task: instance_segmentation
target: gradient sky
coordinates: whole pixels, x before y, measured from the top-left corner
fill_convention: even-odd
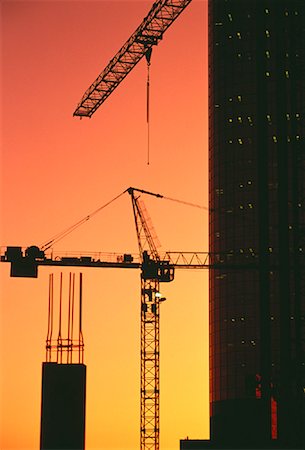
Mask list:
[[[85,91],[138,26],[153,2],[139,1],[27,1],[1,0],[2,71],[1,202],[1,245],[39,245],[131,186],[207,206],[208,173],[207,125],[207,0],[194,0],[165,34],[163,39],[153,51],[151,67],[151,165],[146,164],[147,142],[146,111],[146,63],[141,61],[115,91],[90,119],[72,117],[73,111]],[[140,276],[138,271],[114,269],[88,269],[84,272],[84,318],[85,362],[87,366],[87,400],[86,449],[139,449],[140,369]],[[163,285],[162,292],[167,298],[161,310],[161,450],[179,450],[179,438],[208,438],[208,306],[207,271],[179,270],[173,283]],[[39,279],[13,279],[9,277],[9,266],[1,263],[1,400],[0,405],[1,449],[39,449],[41,384],[41,364],[45,359],[45,341],[47,330],[48,275],[52,272],[58,277],[59,270],[39,268]],[[56,246],[54,250],[137,253],[137,243],[130,197],[126,194]],[[162,246],[161,250],[207,251],[207,212],[157,198],[143,197]]]

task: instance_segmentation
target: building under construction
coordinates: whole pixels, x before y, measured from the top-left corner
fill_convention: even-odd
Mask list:
[[[305,0],[209,0],[209,112],[210,280],[210,366],[211,440],[181,440],[181,449],[304,449],[305,411],[305,153]],[[146,221],[142,217],[134,192],[151,193],[129,187],[133,202],[141,261],[136,265],[130,258],[110,263],[86,257],[52,260],[36,247],[29,247],[24,257],[21,248],[9,248],[4,260],[12,263],[11,276],[37,276],[37,265],[60,265],[141,268],[141,450],[159,450],[159,301],[159,282],[173,281],[174,268],[204,267],[205,263],[173,263],[170,258],[163,261],[154,251]],[[53,282],[50,278],[49,319],[46,361],[43,366],[41,434],[41,449],[83,449],[85,432],[85,385],[86,369],[83,363],[83,345],[81,329],[81,284],[80,280],[79,334],[75,343],[73,337],[74,285],[73,276],[69,282],[67,335],[62,337],[62,283],[60,285],[59,329],[53,341]],[[90,117],[145,55],[149,69],[151,50],[162,38],[165,31],[192,0],[161,0],[154,3],[146,18],[85,93],[74,112],[75,116]],[[79,357],[78,361],[72,361],[75,348]],[[147,94],[147,122],[149,115],[149,98]],[[146,90],[149,94],[149,70]]]
[[[85,450],[85,422],[86,400],[86,367],[84,363],[84,343],[82,329],[82,274],[79,275],[79,282],[77,283],[75,274],[70,274],[67,280],[61,272],[58,282],[55,284],[54,275],[50,275],[49,286],[48,319],[48,326],[46,342],[46,359],[42,367],[42,389],[41,412],[40,450]]]

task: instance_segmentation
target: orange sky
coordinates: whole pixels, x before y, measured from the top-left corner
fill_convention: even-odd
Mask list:
[[[153,51],[151,69],[151,165],[146,165],[146,65],[142,60],[90,120],[73,118],[72,114],[83,93],[142,21],[152,3],[144,1],[25,1],[1,1],[2,72],[1,245],[39,245],[131,186],[207,206],[207,163],[207,1],[194,0],[165,34],[163,39]],[[86,449],[123,450],[139,448],[140,370],[140,275],[138,271],[114,269],[88,269],[84,272],[84,316],[85,362],[87,366],[87,400]],[[161,310],[161,450],[179,450],[179,438],[208,438],[208,299],[206,271],[179,270],[173,283],[161,287],[167,299]],[[1,418],[1,449],[39,449],[41,381],[41,364],[45,358],[44,348],[47,329],[48,274],[57,270],[40,267],[38,279],[10,279],[8,265],[1,263]],[[126,194],[56,246],[55,250],[118,252],[138,252],[130,198]],[[207,251],[207,212],[152,197],[143,197],[164,250]]]

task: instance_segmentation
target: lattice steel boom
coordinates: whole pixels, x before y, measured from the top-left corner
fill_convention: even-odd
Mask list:
[[[87,90],[78,105],[73,115],[83,117],[91,117],[99,107],[148,51],[162,39],[164,33],[188,5],[192,0],[156,0],[148,14],[140,25],[97,78]]]

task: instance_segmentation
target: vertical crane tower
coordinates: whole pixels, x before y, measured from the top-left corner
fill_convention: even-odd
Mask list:
[[[141,446],[141,450],[158,450],[160,429],[159,422],[160,391],[159,382],[159,367],[160,317],[160,303],[165,300],[160,293],[160,282],[171,282],[174,278],[174,267],[169,265],[169,261],[161,261],[155,242],[144,205],[136,195],[134,188],[129,188],[128,191],[131,196],[139,249],[141,260],[141,413],[140,434]],[[151,195],[160,196],[160,195],[147,192],[141,191]]]

